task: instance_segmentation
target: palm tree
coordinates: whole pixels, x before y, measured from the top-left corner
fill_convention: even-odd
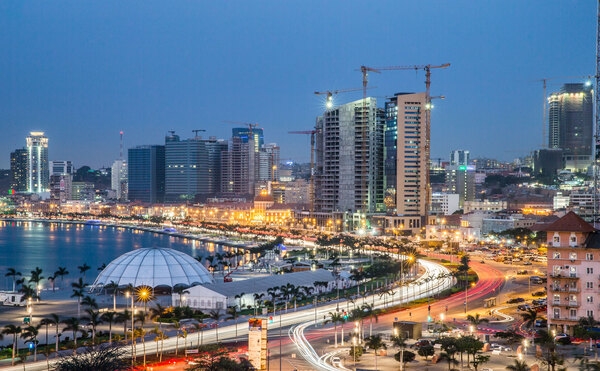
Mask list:
[[[362,309],[366,316],[369,317],[370,321],[370,330],[369,335],[372,336],[372,328],[373,318],[375,318],[375,322],[378,322],[378,311],[370,304],[366,303],[362,305]]]
[[[30,325],[24,328],[21,333],[20,337],[28,342],[30,342],[29,341],[33,343],[34,353],[34,362],[37,361],[37,338],[41,324],[35,325],[37,326]]]
[[[83,318],[85,321],[89,321],[89,325],[93,326],[92,327],[92,344],[95,344],[96,329],[98,325],[102,323],[101,315],[99,311],[94,311],[94,309],[92,308],[87,308],[86,310],[87,316]]]
[[[150,329],[150,333],[155,335],[154,341],[156,342],[156,357],[159,358],[159,362],[163,361],[162,360],[162,349],[164,341],[166,337],[163,331],[157,326],[155,326],[151,331]],[[161,341],[161,346],[160,357],[159,354],[159,349],[158,342]]]
[[[109,325],[109,343],[112,344],[112,324],[116,322],[116,320],[118,313],[114,311],[107,311],[109,312],[104,312],[101,317],[101,320],[108,323]]]
[[[77,267],[79,270],[82,277],[85,277],[85,272],[92,268],[86,263],[85,263],[82,265]]]
[[[81,304],[86,306],[90,309],[98,309],[99,306],[98,305],[96,299],[88,295],[85,295],[81,301]]]
[[[85,287],[87,286],[87,283],[84,283],[83,279],[80,276],[77,282],[72,282],[71,285],[73,289],[73,293],[70,297],[76,297],[78,301],[78,318],[80,318],[81,301],[84,294]]]
[[[17,335],[18,335],[22,332],[22,328],[20,326],[16,326],[11,324],[8,324],[3,328],[2,333],[4,335],[13,335],[13,339],[12,360],[12,364],[14,367],[16,353],[17,351]]]
[[[375,369],[377,369],[377,353],[379,349],[387,349],[387,346],[383,340],[382,341],[381,335],[373,335],[368,337],[365,341],[365,345],[372,349],[374,349],[373,350],[375,354]]]
[[[49,275],[48,279],[51,283],[52,287],[52,292],[56,291],[55,290],[55,284],[56,276],[54,275],[50,276]]]
[[[186,286],[182,285],[177,285],[173,287],[173,292],[179,295],[179,305],[180,307],[184,306],[182,305],[183,303],[182,298],[184,294],[189,294],[190,292],[188,291]]]
[[[118,312],[115,319],[115,323],[123,323],[124,328],[123,326],[124,331],[125,341],[127,340],[127,322],[131,317],[131,312],[130,312],[126,309],[122,312]]]
[[[56,330],[55,339],[55,352],[58,352],[59,340],[60,337],[59,334],[58,324],[60,323],[60,318],[57,314],[53,313],[50,313],[49,315],[41,320],[41,323],[46,326],[46,344],[48,344],[48,326],[55,326]]]
[[[243,307],[242,303],[242,299],[245,294],[246,293],[241,292],[241,293],[235,295],[234,298],[238,300],[238,306],[240,309],[240,311]]]
[[[67,271],[66,267],[58,267],[57,271],[54,272],[54,276],[57,277],[59,277],[60,275],[61,280],[61,284],[63,283],[64,277],[65,276],[69,274],[68,269]]]
[[[539,317],[537,311],[533,309],[527,309],[527,311],[523,313],[521,313],[521,316],[524,322],[523,321],[524,326],[528,329],[530,329],[534,326],[536,321]]]
[[[30,283],[34,283],[35,284],[35,288],[38,300],[40,299],[39,292],[39,284],[41,280],[45,278],[45,277],[41,275],[42,271],[42,269],[38,267],[35,268],[35,269],[31,271],[31,276],[29,280]]]
[[[102,287],[106,290],[112,290],[113,302],[113,311],[116,311],[116,298],[118,291],[118,283],[114,282],[116,281],[112,281]]]
[[[338,345],[337,328],[337,324],[341,322],[342,324],[344,321],[343,315],[337,312],[329,312],[328,315],[328,319],[326,319],[325,324],[329,323],[330,322],[334,323],[334,341],[335,347],[336,349]]]
[[[5,275],[5,277],[12,277],[13,281],[13,287],[12,291],[15,292],[16,290],[16,284],[17,278],[18,276],[22,276],[21,272],[16,271],[15,269],[11,267],[12,268],[8,268],[8,272]]]
[[[218,309],[216,310],[212,310],[210,311],[208,316],[209,318],[214,320],[215,322],[216,337],[216,341],[218,344],[218,322],[221,318],[222,317],[222,313]]]
[[[73,335],[73,353],[76,354],[77,348],[77,334],[81,332],[82,331],[80,321],[79,319],[74,317],[70,317],[70,318],[65,319],[61,322],[66,326],[63,329],[63,331],[72,331]]]
[[[483,323],[489,323],[489,319],[485,318],[481,318],[479,313],[476,313],[475,316],[471,315],[467,315],[467,321],[471,323],[471,326],[472,324],[476,330],[480,324]]]
[[[518,359],[515,359],[513,364],[511,365],[506,366],[505,368],[510,371],[529,371],[530,367],[527,365],[526,361],[522,361]]]
[[[228,306],[226,311],[229,316],[228,315],[227,319],[231,319],[235,320],[235,331],[236,341],[237,343],[238,329],[238,322],[237,320],[239,315],[238,314],[237,307],[235,306]]]

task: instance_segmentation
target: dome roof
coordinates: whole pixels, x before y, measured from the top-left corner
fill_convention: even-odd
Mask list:
[[[92,290],[114,282],[119,286],[133,285],[135,287],[146,285],[151,287],[184,285],[189,286],[206,283],[214,283],[214,279],[208,270],[196,260],[187,254],[168,248],[159,248],[154,247],[137,249],[124,254],[112,261],[100,273],[91,287]]]

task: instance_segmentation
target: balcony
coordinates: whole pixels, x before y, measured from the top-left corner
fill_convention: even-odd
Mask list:
[[[564,270],[562,271],[555,271],[550,273],[549,276],[554,279],[579,279],[579,278],[576,273],[572,273]]]

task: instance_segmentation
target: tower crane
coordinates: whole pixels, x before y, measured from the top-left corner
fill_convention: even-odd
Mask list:
[[[363,88],[351,88],[347,89],[341,89],[330,91],[331,90],[323,91],[315,91],[314,94],[317,95],[327,95],[326,100],[326,108],[332,108],[333,104],[333,95],[336,95],[340,93],[350,92],[357,91],[361,90]]]
[[[310,211],[313,212],[314,210],[314,202],[315,198],[314,189],[314,164],[315,142],[315,136],[320,130],[314,129],[315,130],[301,131],[289,131],[288,134],[299,134],[310,135],[310,143],[311,147],[310,150],[310,186],[309,193]]]
[[[198,137],[198,132],[206,132],[206,130],[202,129],[196,129],[191,131],[195,133],[195,137]]]
[[[425,114],[425,131],[426,135],[425,148],[425,157],[429,162],[430,150],[430,130],[431,124],[430,119],[431,99],[430,93],[431,75],[431,69],[444,69],[449,67],[451,63],[445,63],[438,65],[434,65],[428,64],[424,65],[402,66],[373,67],[361,66],[360,70],[362,71],[363,77],[363,90],[364,98],[366,101],[367,72],[370,71],[379,73],[386,70],[424,70],[426,78],[425,83],[426,90],[425,103],[426,101]],[[431,191],[429,175],[429,171],[426,171],[426,183],[425,208],[426,218],[429,212],[431,195]]]

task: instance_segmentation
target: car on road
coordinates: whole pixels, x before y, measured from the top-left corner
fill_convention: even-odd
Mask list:
[[[559,333],[554,336],[554,341],[558,341],[562,339],[569,338],[571,337],[567,334],[563,333]]]
[[[338,357],[332,357],[331,362],[334,367],[342,367],[342,363],[340,358]]]
[[[512,304],[521,303],[525,301],[525,299],[520,297],[516,297],[518,298],[512,298],[507,301],[508,304]]]
[[[522,311],[526,311],[531,309],[531,307],[527,304],[522,304],[517,306],[517,310]]]
[[[510,351],[513,350],[509,347],[504,346],[496,343],[492,343],[491,345],[490,343],[490,350],[495,351]]]
[[[547,299],[545,298],[541,298],[543,299],[538,299],[532,300],[532,304],[535,305],[546,305],[547,303]]]
[[[533,291],[532,296],[536,297],[541,296],[545,296],[546,294],[546,292],[542,290],[538,291],[534,292]]]
[[[535,322],[534,326],[537,327],[547,327],[547,320],[545,319],[537,319]]]
[[[530,261],[527,261],[523,262],[523,265],[532,265],[532,262]]]
[[[524,275],[528,274],[528,271],[526,270],[519,270],[515,273],[517,273],[517,275]]]

